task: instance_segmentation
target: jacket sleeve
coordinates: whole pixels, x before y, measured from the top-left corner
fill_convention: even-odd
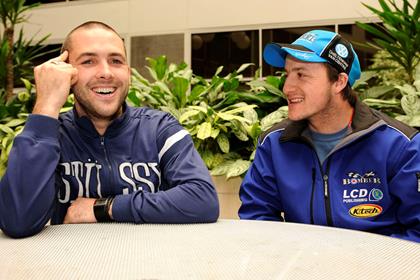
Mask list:
[[[255,158],[241,185],[240,192],[240,198],[242,203],[238,213],[241,219],[259,220],[282,221],[281,212],[283,211],[276,184],[275,174],[270,145],[270,139],[266,138],[263,143],[258,145]]]
[[[406,228],[404,232],[392,234],[392,236],[403,239],[420,242],[420,134],[417,134],[409,143],[402,153],[401,149],[396,149],[400,156],[394,176],[389,180],[389,186],[391,194],[394,195],[399,203],[396,209],[397,220]]]
[[[55,172],[59,159],[59,155],[60,151],[58,139],[58,130],[59,124],[58,120],[48,117],[40,115],[30,115],[24,129],[21,134],[16,137],[8,159],[8,166],[5,174],[0,182],[0,227],[4,233],[12,237],[18,238],[33,235],[41,231],[51,216],[56,198],[55,176]]]
[[[112,213],[114,220],[123,222],[146,223],[194,223],[215,222],[219,215],[219,204],[217,195],[208,171],[201,158],[195,148],[192,139],[186,130],[172,117],[166,116],[166,120],[159,125],[156,141],[159,153],[159,164],[162,174],[162,179],[169,188],[155,192],[147,192],[139,191],[126,195],[116,195],[112,208]]]

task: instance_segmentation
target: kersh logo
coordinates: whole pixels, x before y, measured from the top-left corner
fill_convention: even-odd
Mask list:
[[[376,216],[382,213],[382,207],[378,205],[374,204],[362,204],[353,207],[349,210],[349,214],[354,217],[359,218],[367,218]]]

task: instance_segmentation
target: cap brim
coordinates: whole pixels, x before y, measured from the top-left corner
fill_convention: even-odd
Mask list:
[[[265,48],[263,54],[264,60],[269,64],[276,67],[284,67],[285,63],[285,59],[288,54],[299,60],[307,62],[327,62],[327,60],[318,56],[318,55],[302,46],[298,45],[285,44],[269,43]]]

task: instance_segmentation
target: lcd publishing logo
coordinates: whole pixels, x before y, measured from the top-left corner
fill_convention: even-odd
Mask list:
[[[380,178],[376,176],[375,172],[371,171],[367,172],[363,175],[358,174],[360,173],[353,172],[349,172],[348,175],[349,178],[344,178],[343,181],[343,185],[347,185],[352,184],[350,185],[361,184],[372,184],[370,183],[377,184],[381,184],[381,182]]]

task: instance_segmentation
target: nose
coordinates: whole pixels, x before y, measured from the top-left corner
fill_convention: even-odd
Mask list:
[[[283,87],[283,91],[287,96],[287,94],[292,92],[295,87],[295,82],[291,76],[292,75],[288,75],[285,80]]]
[[[98,79],[103,79],[108,80],[112,78],[113,77],[113,73],[111,68],[108,62],[106,61],[104,61],[98,64],[98,66],[97,75],[96,75]]]

